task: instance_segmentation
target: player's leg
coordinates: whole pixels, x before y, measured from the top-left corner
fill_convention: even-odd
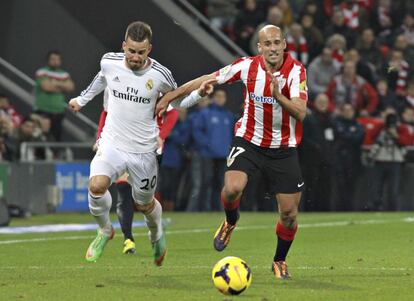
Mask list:
[[[232,148],[227,159],[227,170],[224,177],[224,186],[221,193],[221,201],[223,205],[226,216],[225,221],[220,226],[216,232],[214,238],[214,248],[218,251],[224,250],[228,244],[233,231],[239,218],[239,209],[240,199],[248,180],[248,174],[251,174],[258,166],[256,161],[261,159],[260,158],[253,146],[248,142],[239,137],[235,137],[233,141]]]
[[[276,193],[276,198],[278,203],[279,215],[279,219],[276,225],[277,245],[272,265],[272,269],[276,278],[287,279],[289,278],[286,262],[286,257],[294,239],[297,229],[297,218],[301,195],[304,184],[300,168],[296,149],[282,149],[274,152],[274,154],[268,161],[266,165],[265,173],[270,184],[271,191]]]
[[[137,209],[144,214],[145,221],[149,229],[149,237],[152,244],[154,256],[154,261],[156,265],[161,265],[164,259],[166,252],[166,242],[165,235],[162,223],[162,208],[160,202],[154,198],[154,196],[158,175],[158,168],[155,153],[145,153],[143,154],[134,154],[129,163],[128,168],[130,176],[130,181],[132,185],[132,193],[135,203]]]
[[[221,193],[221,201],[222,201],[226,217],[216,232],[214,238],[214,247],[217,251],[221,251],[225,249],[228,244],[230,240],[231,235],[236,226],[236,224],[239,218],[239,210],[240,200],[242,193],[244,189],[247,184],[248,178],[246,173],[241,171],[232,170],[225,172],[224,186]]]
[[[111,223],[109,214],[112,203],[112,198],[108,190],[111,183],[117,176],[119,171],[123,169],[122,157],[116,149],[110,147],[110,146],[101,144],[98,151],[91,163],[91,169],[88,190],[88,200],[90,212],[94,216],[99,227],[98,232],[96,237],[89,246],[85,257],[87,261],[94,262],[100,257],[107,243],[114,235],[114,230]]]
[[[121,176],[121,178],[117,180],[116,186],[118,191],[117,214],[121,229],[124,235],[123,252],[125,254],[134,254],[136,251],[135,241],[132,232],[132,225],[134,213],[134,201],[132,197],[132,188],[130,184],[126,181],[129,174],[125,173],[125,176]]]
[[[301,197],[301,192],[290,194],[286,194],[280,193],[276,194],[280,216],[276,225],[277,245],[273,261],[272,268],[277,278],[287,279],[289,276],[286,263],[286,257],[293,241],[297,230],[297,217],[299,205]]]

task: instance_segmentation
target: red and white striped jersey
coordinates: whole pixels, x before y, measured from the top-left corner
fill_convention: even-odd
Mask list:
[[[302,135],[302,123],[294,118],[285,110],[280,105],[272,96],[271,89],[271,79],[266,70],[264,59],[262,55],[252,57],[244,57],[237,60],[233,63],[221,69],[216,72],[216,78],[219,84],[230,83],[238,81],[242,81],[244,85],[244,110],[240,126],[236,132],[236,136],[240,137],[258,146],[269,148],[295,147],[300,143]],[[298,61],[292,58],[290,54],[284,53],[284,62],[279,70],[274,73],[279,83],[279,88],[284,96],[290,99],[298,97],[307,102],[306,72],[303,65]]]

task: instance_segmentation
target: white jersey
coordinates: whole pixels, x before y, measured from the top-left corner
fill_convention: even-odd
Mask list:
[[[78,104],[83,106],[106,88],[108,93],[107,97],[108,105],[107,110],[108,114],[106,120],[101,136],[104,141],[108,141],[117,148],[126,152],[141,153],[154,151],[157,147],[157,141],[158,131],[156,121],[154,114],[156,102],[160,94],[164,94],[171,90],[176,89],[177,85],[170,71],[165,67],[152,58],[148,58],[148,63],[142,70],[134,71],[128,68],[125,64],[125,57],[124,53],[106,53],[101,60],[101,70],[95,77],[87,89],[83,91],[77,99]]]

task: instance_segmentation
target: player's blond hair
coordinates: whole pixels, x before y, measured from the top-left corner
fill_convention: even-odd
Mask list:
[[[135,21],[135,22],[130,23],[127,28],[125,35],[125,41],[129,38],[134,41],[139,42],[141,42],[147,39],[151,44],[152,38],[152,30],[150,26],[147,23],[139,21]]]

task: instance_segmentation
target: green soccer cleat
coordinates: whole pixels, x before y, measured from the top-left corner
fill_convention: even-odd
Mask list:
[[[96,238],[95,238],[89,246],[87,250],[86,255],[85,257],[88,262],[96,262],[101,256],[105,247],[109,240],[113,238],[115,234],[115,231],[112,227],[112,231],[110,236],[108,236],[102,233],[100,229],[98,229]]]
[[[153,243],[152,242],[152,246],[154,254],[154,261],[155,265],[160,266],[161,266],[165,257],[167,252],[166,245],[165,232],[163,231],[162,235],[159,240]]]

